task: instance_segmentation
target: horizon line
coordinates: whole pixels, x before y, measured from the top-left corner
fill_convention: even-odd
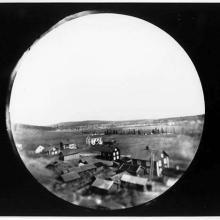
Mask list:
[[[11,121],[10,123],[11,125],[14,124],[26,125],[33,126],[50,127],[60,124],[64,123],[81,122],[87,122],[85,121],[89,122],[94,121],[100,122],[98,121],[102,122],[100,121],[107,122],[119,122],[134,121],[151,120],[161,120],[165,119],[180,118],[188,117],[203,116],[206,114],[204,113],[202,114],[191,115],[179,116],[173,116],[172,118],[172,116],[160,118],[155,118],[135,119],[119,120],[89,120],[72,121],[64,121],[51,124],[43,125],[37,124],[39,125],[35,124],[29,124],[18,122],[13,122]]]

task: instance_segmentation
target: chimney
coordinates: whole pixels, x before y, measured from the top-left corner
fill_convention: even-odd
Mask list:
[[[145,149],[148,150],[150,149],[148,144]]]

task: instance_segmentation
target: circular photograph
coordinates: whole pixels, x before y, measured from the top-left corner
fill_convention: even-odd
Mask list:
[[[17,151],[22,161],[33,176],[54,195],[75,205],[95,209],[111,210],[128,208],[144,204],[158,197],[177,182],[186,171],[194,157],[199,146],[203,128],[205,109],[204,98],[201,83],[194,65],[184,50],[169,34],[147,21],[131,16],[113,13],[95,12],[87,11],[66,17],[44,34],[25,52],[12,73],[10,93],[7,116],[8,128]]]

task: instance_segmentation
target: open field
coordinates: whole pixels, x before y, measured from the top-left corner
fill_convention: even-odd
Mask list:
[[[177,134],[158,134],[156,135],[104,135],[102,136],[104,140],[110,140],[114,139],[119,143],[121,152],[122,154],[129,155],[133,152],[145,148],[148,144],[152,149],[161,150],[165,150],[170,156],[172,162],[178,164],[183,168],[187,167],[193,158],[199,145],[200,140],[200,136],[193,136]],[[45,132],[26,133],[26,135],[18,136],[15,139],[17,143],[21,143],[26,151],[34,151],[38,145],[46,145],[59,144],[61,141],[65,143],[75,143],[81,148],[87,148],[85,140],[87,135],[73,134],[72,132],[52,131],[43,131]]]

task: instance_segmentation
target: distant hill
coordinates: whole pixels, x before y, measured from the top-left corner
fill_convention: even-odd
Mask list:
[[[160,124],[167,125],[170,123],[174,123],[177,125],[180,123],[196,121],[203,121],[204,119],[204,115],[198,115],[194,116],[175,117],[171,118],[153,119],[125,120],[127,121],[109,121],[89,120],[85,121],[69,122],[64,122],[55,124],[48,126],[39,126],[23,124],[14,124],[13,127],[14,131],[19,130],[41,130],[49,131],[64,130],[81,129],[92,128],[90,129],[97,128],[104,128],[115,127],[132,126],[139,125],[152,126],[156,126]]]
[[[44,131],[42,130],[48,131],[52,131],[56,129],[50,126],[42,126],[30,125],[26,124],[14,123],[16,124],[12,124],[12,129],[13,131],[24,130],[40,130]]]
[[[51,127],[56,128],[69,128],[81,126],[95,125],[108,124],[113,123],[113,121],[107,121],[91,120],[87,120],[85,121],[69,122],[64,122],[52,125],[51,126]]]
[[[174,122],[176,123],[185,121],[189,121],[204,120],[204,115],[197,115],[195,116],[174,117],[172,118],[154,119],[142,119],[136,120],[116,121],[102,121],[94,120],[88,121],[68,122],[60,123],[50,126],[54,128],[65,129],[73,129],[77,127],[96,126],[94,127],[105,126],[111,126],[115,127],[120,126],[126,125],[124,126],[139,124],[150,125],[154,125],[162,123],[163,124],[167,124],[170,122]]]

